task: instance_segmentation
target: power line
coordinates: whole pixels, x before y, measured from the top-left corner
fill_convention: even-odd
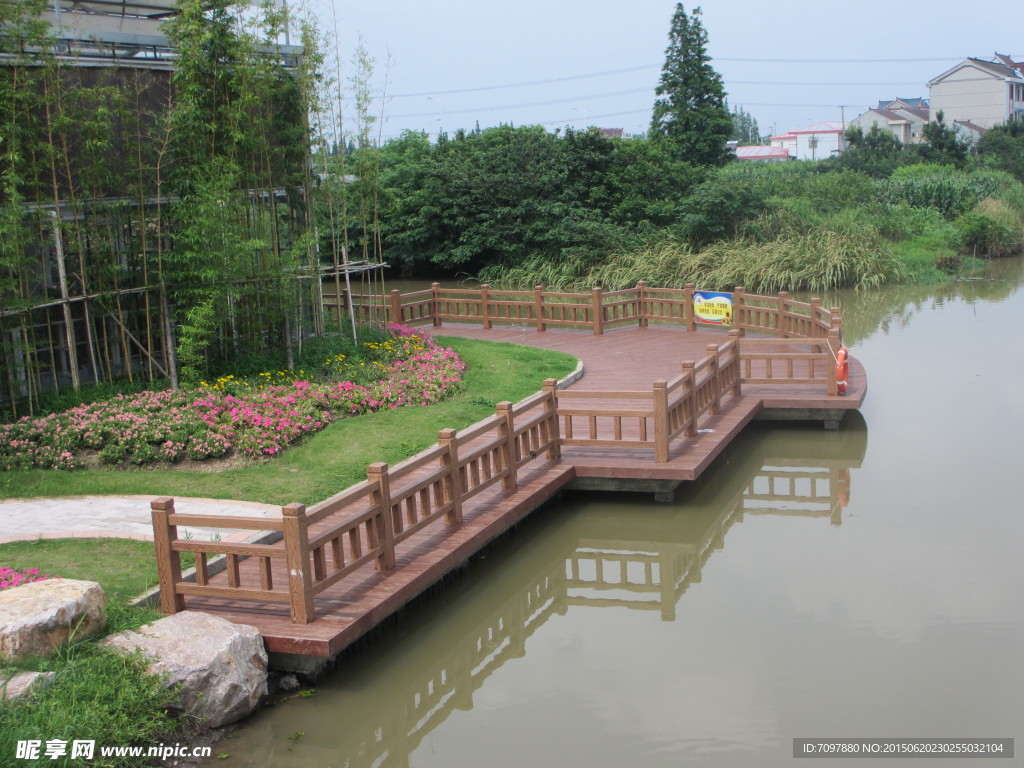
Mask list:
[[[578,75],[532,81],[525,81],[517,83],[484,86],[469,88],[406,94],[396,94],[391,98],[400,98],[423,97],[430,95],[443,95],[486,91],[548,84],[613,75],[654,68],[660,65],[641,65],[628,68]]]
[[[823,64],[876,63],[930,63],[960,61],[964,57],[922,58],[894,59],[771,59],[712,57],[712,61],[722,61],[748,63],[795,63],[799,64],[812,63]]]
[[[563,104],[569,101],[585,101],[591,99],[606,98],[639,93],[653,93],[653,89],[646,87],[584,96],[562,97],[557,99],[525,103],[485,107],[472,108],[457,110],[447,110],[445,114],[467,114],[477,112],[496,111],[506,109],[513,109],[538,106],[547,106],[555,104]],[[395,119],[419,117],[430,117],[436,114],[436,112],[390,115],[386,117]]]
[[[395,94],[390,98],[407,98],[479,92],[549,84],[601,77],[659,68],[661,64],[646,64],[631,67],[583,74],[538,80],[455,89],[399,94]],[[712,61],[721,62],[746,63],[828,64],[936,63],[958,61],[961,57],[885,59],[793,59],[712,57]]]

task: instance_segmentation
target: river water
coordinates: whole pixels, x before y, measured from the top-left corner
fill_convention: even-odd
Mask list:
[[[1018,330],[1024,316],[1024,261],[1006,260],[993,265],[990,278],[938,286],[906,286],[828,297],[843,306],[846,342],[868,370],[869,393],[861,414],[849,414],[837,433],[813,425],[751,428],[694,486],[680,489],[673,504],[660,506],[644,496],[574,493],[548,505],[375,643],[345,658],[311,696],[290,698],[255,715],[214,751],[228,754],[210,765],[261,768],[371,766],[430,768],[721,766],[790,766],[795,737],[1017,737],[1016,759],[930,759],[928,765],[1024,765],[1024,463],[1024,350]],[[875,765],[859,757],[839,765]]]

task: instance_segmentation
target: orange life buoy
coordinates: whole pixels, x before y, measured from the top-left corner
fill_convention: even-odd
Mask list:
[[[848,385],[849,373],[848,352],[847,347],[841,346],[836,355],[836,370],[837,390],[841,394],[846,392]]]
[[[849,468],[844,468],[839,471],[837,487],[838,502],[841,508],[847,507],[849,502],[850,472]]]

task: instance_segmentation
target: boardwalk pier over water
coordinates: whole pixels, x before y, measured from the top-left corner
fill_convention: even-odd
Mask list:
[[[733,298],[733,330],[697,330],[692,311],[694,290],[649,289],[642,283],[629,291],[583,294],[473,290],[433,289],[381,299],[357,298],[355,310],[399,323],[445,325],[442,333],[560,349],[581,359],[584,376],[561,387],[549,379],[537,394],[517,404],[499,402],[495,415],[464,430],[442,430],[435,446],[394,467],[373,463],[364,481],[312,507],[291,503],[278,518],[240,519],[176,514],[172,498],[157,499],[152,505],[163,611],[199,610],[258,627],[280,664],[295,664],[294,655],[332,658],[564,488],[648,490],[665,496],[681,482],[696,479],[747,424],[761,418],[816,419],[835,426],[846,410],[859,408],[866,392],[866,375],[852,358],[847,393],[837,393],[835,354],[842,342],[839,310],[790,300],[788,296],[752,296],[737,288]],[[177,525],[272,531],[273,544],[243,544],[178,538]],[[197,553],[194,582],[182,578],[180,552]],[[225,570],[215,575],[207,558],[223,554]]]

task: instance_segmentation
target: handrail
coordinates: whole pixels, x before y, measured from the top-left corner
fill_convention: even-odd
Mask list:
[[[388,321],[413,325],[429,323],[437,327],[447,321],[480,323],[487,329],[496,324],[534,325],[539,333],[550,327],[589,328],[599,336],[607,325],[635,322],[643,328],[652,322],[685,325],[692,331],[698,326],[692,303],[697,286],[691,283],[682,288],[653,288],[641,281],[633,288],[608,291],[596,286],[591,292],[548,291],[540,284],[532,290],[495,289],[487,283],[475,288],[445,288],[436,282],[428,289],[405,293],[393,289],[389,296],[344,295],[340,301],[361,316],[380,314]],[[841,330],[841,318],[838,307],[825,308],[818,297],[806,302],[793,300],[785,290],[774,296],[750,294],[741,285],[733,290],[733,329],[766,332],[786,338],[826,338],[830,331]],[[328,296],[331,308],[339,305],[339,296]]]
[[[367,479],[307,509],[303,504],[288,504],[277,519],[175,514],[173,498],[163,497],[151,503],[162,611],[170,614],[184,609],[184,595],[288,602],[292,622],[305,624],[316,618],[315,595],[364,568],[395,569],[399,547],[415,533],[435,524],[455,529],[463,525],[463,502],[500,483],[503,493],[517,489],[519,469],[534,461],[559,459],[562,446],[608,446],[653,449],[656,463],[669,462],[671,442],[680,436],[696,437],[702,418],[719,413],[724,396],[741,394],[743,383],[762,385],[825,382],[830,395],[838,394],[832,356],[841,344],[842,321],[838,308],[825,308],[820,301],[794,302],[785,291],[774,297],[748,294],[739,286],[733,295],[733,328],[726,343],[707,345],[707,354],[698,361],[683,361],[681,373],[667,381],[657,380],[649,391],[559,391],[554,379],[545,380],[542,391],[516,403],[498,403],[495,414],[461,431],[441,429],[436,445],[392,467],[380,462],[367,467]],[[635,288],[605,293],[597,287],[590,294],[543,291],[490,291],[490,287],[442,290],[437,282],[427,291],[370,298],[357,312],[378,313],[397,322],[441,324],[444,319],[481,322],[486,327],[503,322],[535,325],[539,333],[551,325],[588,328],[601,335],[606,325],[624,322],[685,324],[694,330],[693,284],[683,289],[648,288],[642,281]],[[177,537],[178,524],[282,532],[279,543],[197,542]],[[211,583],[207,554],[224,554],[228,583]],[[196,583],[182,581],[180,552],[196,553]],[[746,330],[772,333],[774,338],[746,338]],[[619,406],[595,407],[593,402],[616,400]],[[333,297],[350,307],[355,296]]]
[[[498,403],[496,414],[460,432],[449,428],[438,432],[438,444],[391,468],[383,462],[369,465],[366,480],[308,509],[299,503],[284,506],[281,518],[264,521],[260,519],[176,514],[173,499],[166,496],[151,502],[162,611],[173,614],[184,609],[184,595],[288,602],[293,623],[308,623],[315,618],[314,596],[366,566],[388,571],[397,567],[397,548],[418,531],[435,524],[455,528],[463,525],[462,503],[500,482],[503,492],[515,491],[519,469],[534,461],[559,458],[561,441],[554,403],[557,381],[545,380],[542,391],[516,404]],[[177,537],[178,522],[216,527],[261,528],[283,531],[283,541],[273,544],[212,541],[200,542]],[[210,583],[206,557],[213,553],[226,555],[228,583]],[[195,585],[182,581],[180,552],[196,552],[197,576]],[[257,567],[239,566],[250,559]]]

